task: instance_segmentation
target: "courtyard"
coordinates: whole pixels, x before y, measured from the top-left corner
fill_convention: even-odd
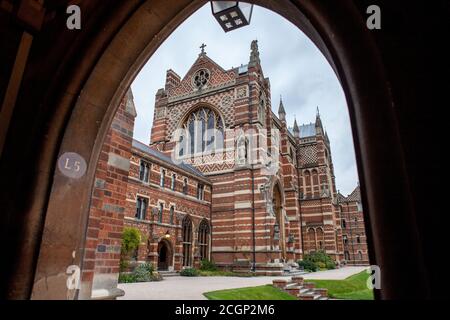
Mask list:
[[[221,290],[260,286],[270,284],[275,279],[280,279],[287,278],[282,276],[274,277],[265,276],[251,277],[220,277],[216,276],[206,277],[192,277],[174,276],[172,277],[167,277],[162,281],[157,282],[127,283],[119,284],[118,287],[125,291],[125,295],[118,300],[208,300],[203,294],[206,292]],[[302,275],[304,279],[311,280],[342,280],[359,273],[368,268],[364,266],[347,266],[339,269],[315,272]]]

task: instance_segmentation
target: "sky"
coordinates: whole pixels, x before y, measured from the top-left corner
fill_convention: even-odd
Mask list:
[[[299,125],[314,122],[317,108],[319,107],[322,122],[329,135],[335,172],[337,189],[346,196],[356,187],[358,179],[354,149],[347,106],[344,94],[336,75],[323,55],[315,46],[296,26],[272,11],[255,6],[250,25],[227,33],[223,31],[211,13],[210,3],[207,3],[177,28],[148,61],[131,85],[137,112],[135,124],[134,138],[149,144],[156,90],[164,87],[166,71],[171,68],[183,78],[200,53],[200,45],[207,44],[205,50],[208,56],[225,69],[247,64],[249,60],[251,40],[257,39],[264,76],[270,78],[273,111],[277,114],[280,96],[282,96],[288,126],[292,126],[295,118]]]

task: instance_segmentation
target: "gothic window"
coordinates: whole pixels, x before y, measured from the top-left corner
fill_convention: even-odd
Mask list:
[[[344,219],[342,219],[341,223],[342,221],[342,228],[345,229],[346,229],[346,220]]]
[[[196,153],[213,153],[215,150],[223,148],[224,132],[224,125],[222,119],[218,113],[211,109],[206,107],[202,107],[192,112],[187,118],[183,125],[178,145],[179,150],[177,154],[181,157],[188,155],[192,155]]]
[[[318,228],[316,231],[316,237],[317,241],[318,249],[321,250],[323,249],[324,237],[324,233],[322,228]]]
[[[263,92],[261,90],[259,97],[258,117],[258,119],[261,123],[264,127],[265,126],[266,110],[265,106],[266,104],[265,100],[265,96]]]
[[[200,258],[201,260],[208,259],[208,255],[209,251],[208,249],[209,239],[209,226],[206,220],[202,220],[202,221],[199,226],[198,237],[198,242]]]
[[[204,199],[204,185],[202,184],[198,184],[197,193],[197,199],[202,200]]]
[[[361,243],[360,235],[357,235],[356,238],[357,243]]]
[[[158,218],[158,222],[161,223],[162,223],[163,219],[163,213],[164,205],[163,203],[159,203]]]
[[[147,207],[148,207],[148,199],[141,197],[137,197],[136,207],[135,218],[142,220],[145,220]]]
[[[176,180],[176,174],[172,174],[171,186],[171,190],[175,190]]]
[[[348,240],[347,235],[343,235],[343,240],[344,244],[348,244]]]
[[[205,69],[199,69],[194,75],[192,79],[193,80],[193,84],[195,88],[200,89],[204,87],[208,82],[210,78],[210,74],[209,70]]]
[[[140,164],[139,179],[144,182],[148,182],[149,180],[149,175],[151,166],[150,163],[147,162],[143,160],[141,160]]]
[[[345,260],[350,260],[350,255],[348,251],[344,251],[344,254]]]
[[[309,248],[311,252],[316,250],[316,237],[315,230],[312,228],[311,227],[308,231]]]
[[[192,240],[193,236],[192,231],[192,223],[191,219],[187,216],[183,219],[182,226],[182,234],[183,242],[182,240],[183,254],[183,266],[191,266],[192,262]]]
[[[183,193],[186,194],[188,193],[188,179],[186,178],[184,178],[183,189]]]
[[[174,222],[174,206],[171,206],[170,209],[170,214],[169,218],[170,220],[170,224],[173,224]]]
[[[166,170],[162,169],[161,168],[160,182],[160,186],[163,187],[165,186],[165,178]]]

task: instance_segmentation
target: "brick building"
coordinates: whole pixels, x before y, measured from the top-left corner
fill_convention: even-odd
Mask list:
[[[114,119],[100,157],[92,199],[83,278],[87,284],[93,279],[92,290],[94,297],[96,288],[116,287],[120,247],[120,235],[124,225],[138,228],[144,236],[136,256],[137,261],[153,263],[160,270],[179,270],[188,266],[198,266],[202,259],[211,259],[219,266],[237,271],[253,271],[263,274],[281,274],[284,270],[294,267],[304,253],[323,250],[339,263],[367,263],[367,254],[361,210],[355,209],[355,196],[344,197],[336,191],[330,143],[318,112],[314,123],[288,126],[283,101],[279,102],[278,115],[272,112],[270,82],[263,74],[257,42],[252,41],[249,63],[226,71],[206,55],[203,45],[201,52],[183,79],[171,69],[167,71],[165,87],[157,90],[150,144],[145,144],[132,139],[135,113],[131,91],[127,94]],[[352,251],[347,248],[354,234],[359,236],[358,251]],[[357,215],[358,225],[348,222]],[[353,234],[352,227],[359,228]]]
[[[342,234],[344,249],[344,259],[347,264],[360,265],[367,265],[369,262],[363,214],[362,210],[360,190],[358,185],[353,192],[346,197],[339,193],[338,194],[338,199],[341,215],[341,220]]]

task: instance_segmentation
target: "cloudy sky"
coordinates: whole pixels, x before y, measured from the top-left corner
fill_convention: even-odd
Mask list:
[[[171,68],[183,77],[198,56],[201,44],[205,42],[207,55],[224,68],[227,69],[249,63],[250,42],[257,38],[259,47],[261,61],[265,77],[270,77],[272,98],[272,107],[276,115],[281,94],[287,114],[288,126],[292,126],[295,117],[299,124],[315,121],[316,108],[319,107],[322,120],[330,139],[336,178],[337,188],[345,195],[349,194],[355,187],[358,181],[353,142],[345,97],[335,74],[325,58],[309,39],[295,26],[277,14],[260,7],[254,7],[251,25],[225,34],[212,15],[210,5],[207,4],[189,18],[165,41],[148,62],[137,77],[132,85],[137,111],[134,138],[146,143],[150,141],[150,132],[153,119],[154,99],[157,89],[164,87],[166,71]]]

